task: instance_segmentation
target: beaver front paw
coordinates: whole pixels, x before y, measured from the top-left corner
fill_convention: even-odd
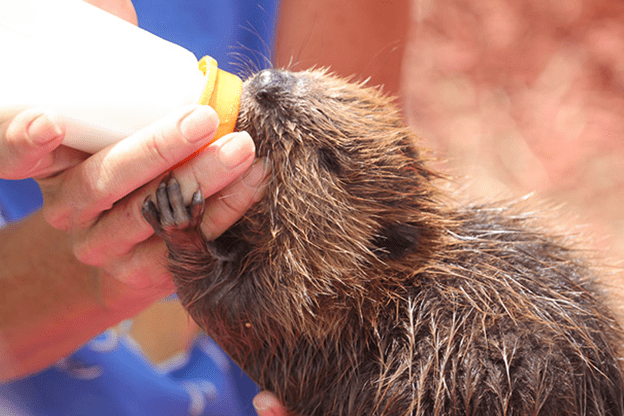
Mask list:
[[[164,239],[170,249],[177,251],[204,246],[204,241],[200,226],[204,210],[204,199],[200,189],[193,194],[189,207],[185,206],[178,181],[172,176],[168,176],[160,183],[155,195],[156,204],[149,196],[144,202],[142,208],[142,215],[153,228],[158,236]]]

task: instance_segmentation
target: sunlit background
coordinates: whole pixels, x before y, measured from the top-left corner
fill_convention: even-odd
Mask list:
[[[624,253],[624,62],[624,3],[617,0],[449,0],[413,0],[409,40],[403,67],[403,93],[409,121],[429,145],[436,148],[458,175],[470,175],[470,191],[487,198],[499,195],[518,195],[532,191],[558,202],[563,202],[585,222],[591,222],[598,246],[612,248],[615,253]]]

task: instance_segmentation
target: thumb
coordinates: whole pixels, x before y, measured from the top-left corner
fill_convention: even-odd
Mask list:
[[[285,408],[273,394],[267,391],[261,391],[253,400],[253,404],[259,416],[287,416],[288,414]]]

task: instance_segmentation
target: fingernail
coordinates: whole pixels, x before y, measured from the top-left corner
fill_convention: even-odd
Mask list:
[[[258,413],[262,412],[266,412],[266,411],[271,409],[272,402],[267,402],[263,396],[256,396],[252,401],[254,407]]]
[[[190,142],[197,142],[209,136],[214,135],[218,126],[218,117],[215,111],[210,106],[200,105],[184,117],[180,122],[180,130],[186,139]]]
[[[36,143],[42,145],[51,142],[63,134],[63,131],[53,118],[49,114],[43,113],[35,118],[29,125],[27,128],[27,134],[30,139]]]
[[[245,186],[252,189],[254,188],[258,188],[267,176],[270,169],[265,159],[260,159],[255,161],[251,168],[248,170],[242,178],[241,181]]]
[[[250,136],[247,132],[235,132],[225,136],[220,140],[218,155],[220,160],[228,170],[232,170],[254,157],[255,151],[255,146]]]

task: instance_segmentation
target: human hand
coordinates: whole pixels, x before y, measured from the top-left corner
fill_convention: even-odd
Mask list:
[[[0,150],[0,178],[11,179],[21,179],[31,177],[48,176],[71,166],[85,159],[87,155],[75,149],[59,146],[65,134],[63,122],[55,113],[47,109],[39,108],[34,108],[22,112],[15,117],[0,124],[0,135],[2,146]],[[137,17],[131,0],[83,0],[132,24],[137,25]]]
[[[208,106],[187,106],[128,138],[91,156],[59,145],[63,135],[62,120],[52,115],[40,121],[35,110],[25,112],[0,127],[0,177],[18,179],[34,175],[40,184],[44,198],[44,216],[49,224],[71,235],[74,253],[81,262],[98,267],[102,274],[102,298],[108,307],[127,308],[130,303],[140,308],[171,292],[174,287],[164,265],[165,247],[140,214],[143,201],[157,186],[161,174],[210,141],[218,124],[217,114]],[[190,196],[196,183],[201,184],[203,194],[211,197],[207,204],[202,228],[208,239],[216,237],[239,218],[251,203],[260,198],[259,185],[267,172],[261,162],[249,169],[254,159],[254,141],[245,133],[233,133],[216,141],[202,153],[174,172],[186,194]]]
[[[273,394],[267,391],[262,391],[253,399],[253,403],[256,410],[259,416],[287,416],[288,413],[284,407]]]

